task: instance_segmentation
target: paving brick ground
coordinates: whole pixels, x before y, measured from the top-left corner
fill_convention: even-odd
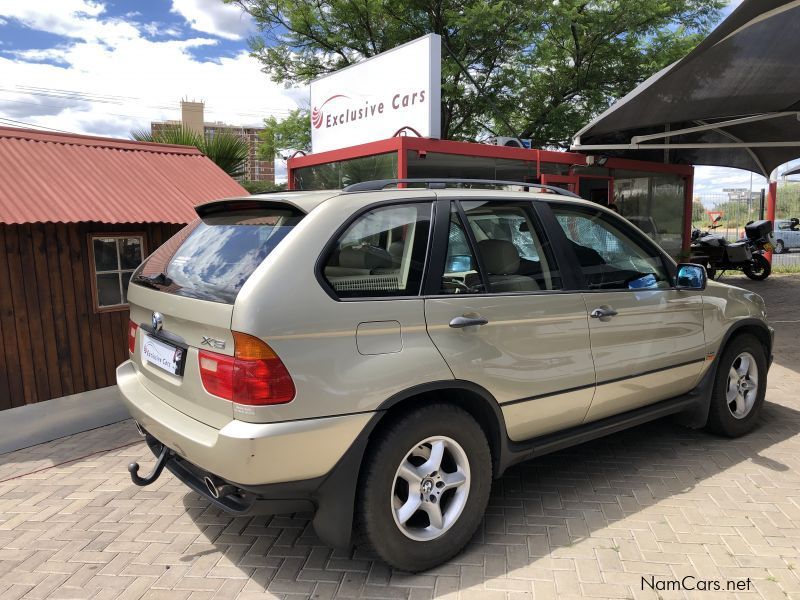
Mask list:
[[[131,484],[125,467],[130,460],[151,461],[130,421],[0,456],[0,599],[24,598],[204,599],[209,598],[490,598],[759,598],[800,598],[800,312],[800,276],[774,278],[762,283],[734,280],[763,293],[778,331],[776,354],[763,419],[755,432],[733,442],[662,421],[517,466],[498,481],[482,527],[466,551],[438,569],[418,576],[395,572],[361,551],[335,552],[318,543],[305,516],[231,518],[215,510],[167,473],[154,485],[140,490]],[[751,582],[749,591],[696,593],[642,590],[642,577],[664,582],[689,575],[699,580]]]

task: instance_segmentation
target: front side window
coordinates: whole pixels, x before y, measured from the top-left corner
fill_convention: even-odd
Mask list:
[[[518,292],[529,292],[561,289],[561,278],[548,242],[532,218],[529,206],[520,204],[477,201],[461,202],[475,247],[474,251],[467,242],[468,238],[457,215],[452,213],[446,266],[442,287],[442,293],[480,293],[485,291],[484,284],[491,293]],[[479,264],[484,269],[484,273],[479,273]],[[474,259],[476,252],[479,260]]]
[[[323,273],[325,279],[338,297],[362,297],[415,296],[419,294],[428,242],[432,204],[426,202],[391,206],[372,210],[358,217],[338,240],[326,260]]]
[[[110,236],[94,235],[90,237],[95,293],[95,309],[102,310],[126,307],[128,286],[132,274],[142,261],[144,253],[144,234],[131,234],[122,236]]]
[[[552,210],[575,254],[583,279],[584,289],[620,289],[667,288],[671,286],[670,278],[661,255],[654,247],[643,240],[624,221],[592,208],[555,205]]]

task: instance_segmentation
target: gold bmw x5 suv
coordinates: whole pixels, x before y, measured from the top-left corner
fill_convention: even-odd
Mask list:
[[[213,202],[197,207],[198,218],[149,257],[130,280],[130,359],[118,367],[117,378],[125,402],[158,461],[150,474],[141,476],[137,463],[129,466],[134,483],[147,486],[166,468],[213,504],[237,514],[315,511],[314,528],[323,542],[348,547],[356,530],[390,565],[413,572],[433,567],[459,552],[475,532],[486,508],[491,484],[509,465],[667,415],[679,415],[685,424],[739,437],[754,426],[764,400],[773,339],[762,298],[751,292],[707,280],[702,266],[676,263],[637,228],[617,214],[558,189],[534,193],[493,188],[497,183],[447,185],[441,181],[359,183],[342,191],[291,192]]]

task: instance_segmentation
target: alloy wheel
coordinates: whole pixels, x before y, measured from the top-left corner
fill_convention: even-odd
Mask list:
[[[390,501],[395,523],[404,535],[416,541],[430,541],[439,538],[454,525],[465,508],[470,490],[470,467],[465,451],[454,439],[442,436],[434,436],[421,441],[406,454],[395,474]]]
[[[748,352],[741,352],[733,362],[729,371],[726,390],[726,401],[731,414],[738,419],[744,419],[751,411],[755,403],[758,392],[758,366],[753,356]]]

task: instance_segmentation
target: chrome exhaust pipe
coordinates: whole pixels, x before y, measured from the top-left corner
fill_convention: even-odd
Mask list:
[[[220,499],[236,491],[235,486],[223,482],[215,477],[205,476],[203,480],[210,495],[215,499]]]

